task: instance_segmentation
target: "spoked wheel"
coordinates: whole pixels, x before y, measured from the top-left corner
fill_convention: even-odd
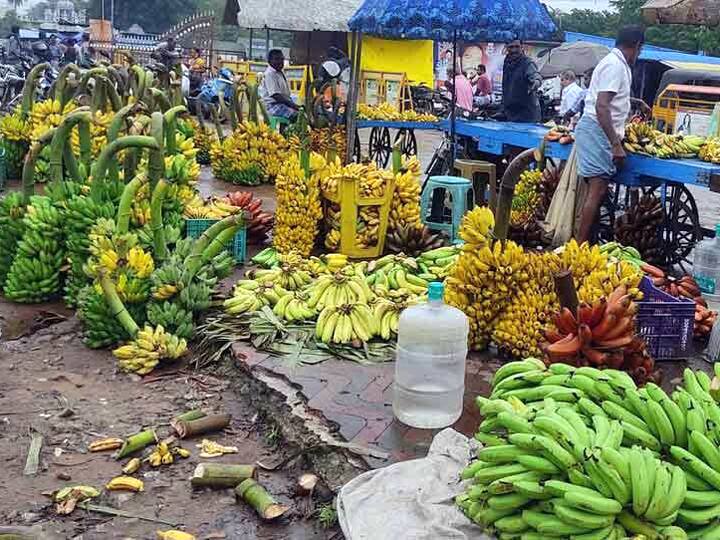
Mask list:
[[[689,263],[688,258],[696,243],[702,239],[702,233],[697,205],[692,194],[684,185],[672,183],[667,186],[665,205],[665,223],[662,233],[663,246],[665,251],[666,264],[670,266],[677,265],[684,266]]]
[[[595,227],[595,234],[597,243],[603,244],[613,241],[614,237],[614,230],[617,205],[617,198],[615,195],[619,190],[619,186],[610,187],[600,208],[599,213],[598,220]]]
[[[355,133],[354,144],[352,158],[355,163],[360,163],[362,158],[361,145],[359,132],[356,128]]]
[[[375,162],[379,168],[385,168],[389,161],[392,150],[390,139],[390,133],[388,127],[382,128],[374,127],[371,131],[369,145],[369,158]]]
[[[407,158],[417,155],[417,140],[413,129],[400,129],[397,133],[394,140],[394,145],[400,143],[400,150],[402,155]]]

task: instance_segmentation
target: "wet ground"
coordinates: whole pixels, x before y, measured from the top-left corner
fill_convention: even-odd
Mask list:
[[[304,517],[324,501],[319,497],[311,504],[295,495],[294,486],[298,475],[309,470],[309,464],[300,456],[279,472],[261,472],[260,481],[281,501],[293,510],[278,523],[263,524],[243,502],[236,502],[232,490],[192,491],[188,478],[200,460],[194,439],[181,444],[193,453],[190,458],[159,469],[142,468],[138,477],[145,481],[144,493],[109,492],[97,502],[120,510],[134,517],[113,517],[78,509],[68,517],[56,517],[50,499],[44,495],[70,484],[87,484],[101,489],[112,477],[120,475],[123,462],[115,461],[109,453],[91,454],[86,450],[90,441],[109,436],[122,438],[153,425],[161,438],[169,434],[168,420],[176,415],[195,408],[232,414],[232,422],[227,430],[207,436],[221,444],[237,446],[240,452],[217,459],[222,462],[278,464],[292,449],[283,447],[273,424],[260,417],[235,391],[229,391],[229,381],[210,372],[196,373],[179,365],[142,380],[116,372],[114,358],[106,351],[91,351],[82,344],[76,319],[58,322],[68,312],[56,305],[25,307],[0,302],[0,326],[4,335],[0,344],[0,363],[3,367],[0,401],[0,459],[6,472],[0,478],[0,524],[41,529],[47,538],[67,539],[154,538],[155,530],[172,528],[170,524],[196,534],[198,538],[328,539],[337,536],[337,529],[325,530],[314,516]],[[22,475],[32,433],[43,435],[39,471],[33,476]],[[44,324],[37,315],[43,309]],[[49,321],[58,323],[42,329]]]

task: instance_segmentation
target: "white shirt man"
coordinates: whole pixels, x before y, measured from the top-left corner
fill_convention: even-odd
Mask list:
[[[577,111],[579,103],[584,97],[584,91],[577,83],[575,74],[571,72],[565,72],[561,79],[561,84],[563,87],[559,114],[562,118],[572,111]]]
[[[623,53],[615,47],[598,65],[595,70],[585,100],[585,114],[596,121],[598,120],[596,107],[599,93],[608,92],[615,94],[609,104],[613,128],[621,141],[624,136],[625,126],[631,110],[632,71]]]

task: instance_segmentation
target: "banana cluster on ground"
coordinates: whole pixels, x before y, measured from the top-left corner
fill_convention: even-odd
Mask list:
[[[268,124],[245,121],[229,136],[220,142],[216,141],[212,144],[210,152],[213,172],[216,177],[227,182],[244,185],[258,185],[264,181],[273,179],[278,176],[289,155],[289,144],[279,132],[271,130]]]
[[[546,342],[541,345],[547,363],[559,362],[577,366],[588,365],[599,368],[620,369],[630,374],[637,383],[643,384],[648,380],[659,380],[659,374],[654,372],[654,362],[648,353],[644,339],[637,334],[636,321],[637,306],[633,301],[625,286],[621,285],[606,298],[602,298],[593,304],[581,303],[574,314],[570,309],[564,308],[552,317],[552,327],[545,329]]]
[[[118,360],[118,364],[123,371],[144,375],[149,373],[164,359],[174,360],[179,358],[187,352],[187,341],[166,332],[160,324],[155,328],[147,326],[140,330],[134,340],[114,350],[113,354]]]
[[[670,396],[652,382],[640,390],[625,372],[555,364],[546,367],[540,360],[529,359],[504,365],[496,372],[490,398],[478,397],[476,402],[484,418],[475,436],[484,446],[462,474],[462,480],[471,480],[465,493],[457,497],[457,504],[473,522],[503,538],[527,540],[554,538],[614,540],[632,537],[654,540],[711,539],[720,536],[720,525],[717,520],[720,498],[720,434],[717,430],[720,409],[709,393],[713,383],[705,373],[685,369],[682,384]]]
[[[325,160],[317,154],[312,155],[309,170],[304,170],[299,157],[295,154],[291,154],[285,160],[280,169],[276,182],[277,207],[275,217],[275,224],[273,232],[273,243],[278,252],[285,253],[296,251],[305,257],[309,256],[314,246],[318,230],[318,223],[322,216],[322,210],[320,198],[320,180],[327,166]]]

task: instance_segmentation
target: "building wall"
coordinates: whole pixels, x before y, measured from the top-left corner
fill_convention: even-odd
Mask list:
[[[424,83],[431,86],[433,82],[433,53],[434,47],[432,41],[405,40],[388,40],[367,36],[363,36],[361,67],[363,70],[406,73],[408,79],[414,84]]]

